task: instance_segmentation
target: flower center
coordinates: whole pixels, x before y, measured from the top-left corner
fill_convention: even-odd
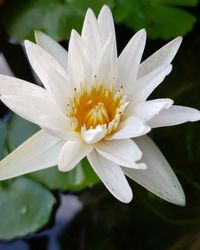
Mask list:
[[[74,89],[74,95],[69,104],[68,105],[68,110],[67,114],[70,118],[72,127],[75,131],[80,132],[83,126],[87,130],[91,129],[95,129],[99,125],[103,125],[107,130],[107,135],[111,134],[117,128],[120,121],[122,115],[128,103],[129,102],[125,102],[125,96],[122,96],[122,87],[117,91],[112,88],[107,88],[102,84],[94,84],[89,88],[81,86],[80,90]]]

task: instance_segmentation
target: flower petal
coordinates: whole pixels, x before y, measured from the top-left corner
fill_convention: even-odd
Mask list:
[[[105,5],[104,5],[101,10],[98,17],[98,20],[97,20],[100,33],[103,44],[105,44],[109,37],[111,33],[113,34],[114,42],[114,58],[117,59],[117,48],[116,43],[115,28],[113,19],[111,11],[109,7]]]
[[[177,52],[179,48],[182,41],[182,37],[178,37],[174,39],[157,51],[143,62],[140,66],[138,74],[138,78],[140,78],[154,70],[162,66],[170,64]]]
[[[170,109],[164,110],[163,110],[156,116],[147,123],[153,128],[169,126],[181,124],[187,122],[192,122],[200,120],[200,111],[196,109],[188,107],[174,105],[169,108]]]
[[[104,126],[103,125],[99,125],[94,129],[90,128],[92,129],[86,130],[83,126],[82,129],[81,134],[84,141],[89,144],[93,144],[99,141],[103,138],[105,137],[107,131],[106,130]]]
[[[87,144],[82,141],[67,141],[61,150],[59,156],[58,163],[58,167],[60,171],[69,171],[73,169],[79,162],[93,150],[93,148],[92,146]]]
[[[126,110],[126,116],[131,116],[135,115],[142,118],[143,120],[147,121],[151,120],[154,116],[158,115],[162,110],[167,109],[173,104],[173,100],[166,98],[162,98],[164,99],[158,99],[152,100],[137,104],[137,105],[133,102],[129,104]]]
[[[171,71],[172,69],[172,65],[165,65],[160,67],[155,69],[155,70],[141,78],[137,80],[136,84],[133,87],[130,93],[134,97],[131,99],[135,100],[135,103],[142,102],[146,101],[146,100],[149,96],[154,90],[164,79]]]
[[[95,63],[98,58],[99,58],[102,47],[102,42],[100,34],[99,29],[96,18],[94,12],[90,9],[88,9],[84,20],[81,36],[85,44],[88,57],[89,57],[89,60],[92,64]]]
[[[130,85],[132,86],[137,77],[138,70],[142,55],[144,50],[146,39],[146,33],[144,29],[142,29],[135,34],[126,46],[118,58],[117,62],[117,66],[118,76],[117,76],[119,88],[119,86],[123,85],[125,89]]]
[[[88,58],[86,52],[85,45],[82,40],[82,39],[78,33],[74,30],[72,30],[69,42],[68,61],[68,72],[70,81],[73,83],[74,87],[79,87],[81,83],[81,82],[85,82],[90,81],[92,73],[91,67],[89,63],[88,62]]]
[[[58,155],[61,148],[65,143],[59,139],[48,134],[42,130],[41,130],[22,144],[15,150],[6,157],[0,162],[0,180],[4,180],[7,179],[28,173],[57,165]]]
[[[23,95],[27,96],[31,95],[41,97],[46,99],[47,97],[48,99],[47,92],[45,89],[34,84],[17,78],[5,75],[1,75],[0,73],[0,96],[3,95]]]
[[[100,142],[95,145],[95,148],[97,152],[107,159],[117,164],[118,165],[125,166],[129,168],[139,169],[143,169],[147,168],[142,164],[142,165],[135,163],[137,161],[142,158],[142,153],[135,143],[132,140],[128,139],[124,139],[126,140],[102,141]]]
[[[30,61],[32,67],[40,79],[47,90],[48,91],[49,90],[48,79],[48,75],[52,70],[52,68],[56,70],[59,73],[65,78],[67,79],[66,72],[63,68],[51,54],[50,54],[41,47],[38,45],[26,40],[25,42],[25,46],[29,61]]]
[[[42,32],[38,31],[35,31],[35,39],[38,45],[40,46],[53,56],[62,66],[65,71],[67,71],[67,68],[68,56],[67,52],[60,44],[50,37]]]
[[[72,95],[72,90],[70,87],[69,81],[62,77],[56,70],[52,69],[52,71],[49,71],[48,78],[49,91],[51,91],[51,93],[55,101],[59,106],[61,111],[65,114],[66,114],[67,109],[67,105],[69,101],[69,99]]]
[[[149,132],[151,128],[140,118],[135,116],[130,116],[132,117],[129,117],[120,123],[115,133],[107,138],[109,139],[107,140],[120,139],[124,139],[137,137],[145,134]]]
[[[132,196],[132,191],[120,167],[114,163],[107,160],[101,156],[94,150],[87,156],[88,160],[96,173],[100,178],[109,191],[113,194],[112,195],[122,202],[127,203],[128,203],[132,200],[133,194]]]
[[[176,176],[163,155],[153,141],[147,136],[143,136],[135,139],[134,140],[140,148],[143,153],[143,158],[142,156],[141,162],[143,162],[147,165],[147,169],[142,171],[140,170],[136,170],[125,168],[122,169],[126,175],[144,187],[148,190],[160,197],[172,203],[183,206],[185,205],[185,196],[181,186]]]
[[[116,73],[116,60],[114,54],[114,40],[113,35],[112,33],[109,37],[102,50],[101,56],[99,62],[99,63],[95,72],[96,79],[97,81],[100,80],[100,83],[104,82],[105,86],[107,83],[108,87],[109,87],[114,80],[112,79],[115,77]]]

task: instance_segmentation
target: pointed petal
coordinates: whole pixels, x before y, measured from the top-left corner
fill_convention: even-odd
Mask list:
[[[179,48],[182,41],[182,37],[178,37],[174,39],[157,51],[143,62],[140,66],[138,76],[138,78],[140,78],[154,70],[159,67],[170,64],[177,52]]]
[[[57,61],[52,55],[47,52],[41,47],[38,45],[26,40],[25,42],[25,46],[28,57],[29,60],[32,67],[40,79],[47,90],[48,92],[49,88],[48,81],[48,76],[49,72],[53,69],[57,71],[59,73],[65,78],[67,79],[66,73],[62,66]]]
[[[135,163],[137,160],[141,159],[142,155],[142,153],[135,143],[133,141],[129,139],[124,139],[126,140],[102,141],[95,145],[95,148],[97,152],[107,159],[117,164],[118,165],[124,166],[129,168],[142,169],[147,168],[143,165],[142,165]]]
[[[90,9],[88,9],[84,20],[82,31],[81,35],[86,47],[87,54],[92,64],[99,58],[102,47],[102,42],[100,34],[99,29],[96,18],[94,12]]]
[[[59,156],[58,163],[58,167],[60,171],[69,171],[73,169],[79,162],[93,150],[93,148],[92,146],[87,144],[82,141],[67,141],[61,150]]]
[[[88,130],[84,130],[86,129],[83,127],[82,128],[81,134],[84,141],[89,144],[93,144],[99,141],[105,137],[107,131],[106,130],[104,126],[103,125],[99,125],[94,129],[92,129],[92,128]]]
[[[168,110],[163,110],[156,116],[147,123],[153,128],[169,126],[181,124],[187,122],[192,122],[200,120],[200,111],[192,108],[188,107],[174,105],[167,109]]]
[[[98,20],[97,20],[100,33],[103,44],[105,44],[109,37],[111,33],[113,34],[114,42],[114,58],[117,59],[117,50],[116,41],[115,28],[113,19],[111,11],[109,7],[105,5],[104,5],[101,10],[98,17]]]
[[[164,99],[158,99],[152,100],[137,104],[137,105],[133,102],[129,104],[126,110],[126,115],[131,116],[135,115],[142,118],[143,120],[147,121],[151,120],[154,116],[158,115],[162,110],[167,109],[173,104],[173,100],[166,98],[162,98]]]
[[[46,99],[47,97],[48,99],[47,93],[45,89],[29,82],[13,77],[12,77],[5,75],[1,75],[0,73],[0,96],[3,95],[31,95],[41,97]]]
[[[118,75],[117,77],[119,86],[123,85],[125,89],[129,87],[129,84],[131,87],[137,78],[137,75],[139,66],[144,49],[146,40],[146,33],[144,29],[142,29],[134,35],[122,52],[118,58],[117,63],[117,67]]]
[[[129,117],[120,123],[118,127],[116,132],[111,136],[108,137],[108,140],[119,139],[124,139],[137,137],[145,134],[149,132],[150,131],[150,127],[141,119],[140,118],[135,116],[130,116],[132,117]]]
[[[52,136],[41,130],[40,131],[27,140],[14,151],[6,157],[0,162],[0,180],[4,180],[7,179],[32,172],[50,167],[57,165],[58,155],[61,148],[65,143],[59,139]]]
[[[112,162],[111,162],[107,160],[101,156],[95,151],[93,151],[87,156],[88,160],[96,173],[100,178],[104,184],[107,188],[112,194],[114,196],[120,201],[125,203],[129,203],[132,199],[132,191],[120,167]]]
[[[164,79],[171,71],[172,69],[172,65],[165,65],[155,69],[155,70],[150,73],[139,79],[137,81],[135,85],[131,90],[134,95],[133,98],[135,101],[135,103],[142,102],[144,102],[154,90]]]
[[[101,83],[102,82],[103,82],[109,86],[113,82],[113,78],[115,78],[116,74],[116,60],[114,54],[114,43],[113,36],[112,33],[109,37],[102,50],[101,56],[99,62],[99,63],[95,72],[95,75],[97,80],[97,82],[99,78]]]
[[[70,81],[73,83],[74,87],[79,87],[81,83],[81,82],[85,82],[90,81],[91,74],[91,68],[88,62],[88,59],[85,48],[85,44],[83,43],[82,39],[78,33],[74,30],[72,30],[69,42],[68,61],[68,72]]]
[[[40,46],[53,56],[62,66],[65,71],[67,71],[67,68],[68,56],[67,52],[60,44],[50,37],[42,32],[38,31],[35,31],[35,38],[38,45]]]
[[[172,203],[183,206],[185,205],[185,196],[181,186],[176,176],[163,155],[153,141],[147,136],[143,136],[135,139],[134,140],[143,152],[143,156],[140,162],[144,162],[147,166],[147,170],[136,170],[125,168],[123,168],[124,173],[132,179],[144,187],[148,190],[160,197]]]

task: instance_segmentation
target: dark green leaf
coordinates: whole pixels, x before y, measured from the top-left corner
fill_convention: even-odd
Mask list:
[[[40,185],[32,181],[22,177],[11,181],[1,182],[0,185],[0,238],[5,240],[9,240],[19,236],[23,236],[29,233],[34,232],[40,228],[48,222],[52,211],[52,208],[55,203],[55,199],[53,195]]]
[[[177,7],[178,6],[195,6],[198,1],[194,0],[193,1],[179,0],[174,1],[170,0],[153,0],[149,1],[143,0],[118,0],[114,12],[116,19],[117,20],[124,23],[129,27],[136,31],[142,28],[147,29],[148,34],[150,38],[154,39],[158,38],[167,39],[175,37],[179,35],[184,35],[193,28],[196,18],[191,14],[185,10]]]
[[[72,28],[80,30],[87,8],[91,7],[97,14],[104,3],[112,7],[114,3],[114,0],[98,0],[100,1],[87,0],[83,1],[83,0],[72,1],[66,0],[28,0],[30,1],[22,0],[8,0],[4,5],[0,12],[1,21],[6,29],[10,36],[16,38],[17,40],[32,39],[33,41],[33,34],[34,30],[39,30],[43,31],[57,40],[61,40],[69,38],[70,32]]]

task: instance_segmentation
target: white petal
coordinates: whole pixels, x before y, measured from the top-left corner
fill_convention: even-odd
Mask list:
[[[47,97],[48,99],[47,93],[45,89],[29,82],[13,77],[12,77],[5,75],[1,75],[0,73],[0,96],[3,95],[31,95],[41,97],[46,99]]]
[[[132,90],[131,94],[133,94],[133,100],[135,100],[135,103],[141,102],[145,101],[154,90],[164,79],[171,71],[172,69],[172,65],[165,65],[155,69],[155,70],[150,73],[139,79],[137,81],[135,85],[132,89]]]
[[[40,46],[53,56],[62,66],[65,71],[67,71],[67,68],[68,56],[67,52],[60,44],[50,37],[42,32],[38,31],[35,31],[35,38],[38,45]]]
[[[35,171],[43,169],[57,165],[59,151],[64,144],[64,142],[59,139],[52,136],[41,130],[40,131],[27,140],[14,151],[6,157],[0,162],[0,180],[3,180],[21,175]]]
[[[137,105],[133,102],[129,104],[126,110],[126,116],[128,112],[128,116],[135,115],[142,118],[143,120],[148,121],[161,112],[163,111],[161,110],[167,109],[173,104],[173,100],[166,98],[162,98],[164,99],[158,99],[152,100],[137,104]]]
[[[142,157],[142,153],[135,143],[131,140],[130,139],[126,139],[124,140],[104,141],[98,142],[95,146],[96,151],[104,157],[118,165],[124,166],[129,168],[142,169],[147,168],[143,165],[141,165],[134,162],[138,161]]]
[[[147,136],[143,136],[135,139],[134,140],[143,152],[143,156],[141,162],[146,163],[147,169],[142,171],[140,170],[136,170],[125,168],[123,168],[124,173],[132,179],[153,193],[166,200],[170,202],[175,204],[185,206],[185,196],[181,186],[176,176],[163,155],[153,141]]]
[[[73,169],[79,162],[93,150],[93,148],[92,146],[87,144],[82,141],[67,141],[61,150],[59,156],[58,163],[58,167],[60,171],[69,171]]]
[[[104,84],[108,84],[110,87],[110,84],[114,81],[113,78],[115,77],[116,73],[116,61],[114,55],[114,40],[113,35],[112,33],[109,37],[102,50],[101,56],[99,62],[99,63],[95,72],[95,77],[96,75],[97,80],[100,79],[100,82],[104,82]]]
[[[99,29],[96,18],[93,11],[90,9],[88,9],[85,17],[81,35],[86,46],[87,53],[90,60],[92,64],[99,58],[102,46],[102,42],[100,34]]]
[[[120,201],[125,203],[129,203],[132,199],[133,195],[132,196],[132,191],[120,167],[112,162],[111,162],[107,160],[101,156],[95,151],[92,151],[87,157],[91,165],[96,173],[100,178],[104,184],[107,188],[112,194],[114,196]]]
[[[69,42],[68,61],[68,72],[70,81],[72,82],[74,86],[79,87],[81,82],[90,81],[90,78],[92,74],[91,69],[91,68],[88,62],[88,58],[86,54],[85,47],[81,37],[80,36],[75,30],[72,30]]]
[[[133,138],[136,137],[143,135],[149,132],[150,131],[150,127],[141,119],[140,118],[135,116],[130,116],[132,117],[129,117],[119,124],[119,125],[116,132],[112,135],[108,137],[108,140],[119,139]]]
[[[41,98],[34,96],[26,96],[4,95],[0,97],[0,98],[6,106],[7,106],[13,111],[24,118],[32,122],[37,123],[37,120],[42,116],[47,115],[51,115],[55,114],[55,115],[59,114],[59,111],[54,103],[44,99],[45,98]]]
[[[111,11],[109,7],[105,5],[104,5],[101,10],[98,17],[98,20],[97,20],[100,33],[103,44],[107,41],[111,33],[113,34],[114,42],[114,57],[116,60],[117,56],[116,39],[115,32],[115,28],[113,19]]]
[[[165,109],[147,123],[153,128],[169,126],[181,124],[187,122],[192,122],[200,120],[200,111],[192,108],[188,107],[173,105],[173,106],[166,110]]]
[[[66,72],[63,68],[52,55],[47,52],[41,47],[38,45],[26,40],[25,42],[25,46],[28,57],[29,60],[31,65],[38,76],[47,90],[48,92],[49,88],[48,81],[48,76],[49,72],[53,69],[57,71],[59,73],[65,78],[67,78],[66,73]]]
[[[84,130],[86,129],[83,127],[81,133],[82,137],[85,142],[89,144],[93,144],[99,141],[103,138],[105,137],[107,131],[106,130],[104,126],[100,125],[99,125],[94,129],[92,129],[92,128],[88,130]]]
[[[143,62],[140,66],[138,76],[138,78],[140,78],[149,73],[157,68],[161,66],[170,64],[177,52],[179,48],[182,41],[182,37],[178,37],[174,39],[157,51]]]
[[[142,55],[145,46],[146,38],[146,33],[144,29],[142,29],[134,35],[122,52],[119,57],[117,61],[117,67],[118,75],[117,77],[119,86],[123,85],[125,89],[130,85],[132,86],[137,78],[137,74]]]
[[[62,77],[56,70],[53,70],[49,72],[48,77],[48,81],[49,89],[55,101],[59,106],[61,110],[65,115],[67,110],[67,105],[69,101],[69,99],[72,95],[72,90],[70,87],[69,81]]]

